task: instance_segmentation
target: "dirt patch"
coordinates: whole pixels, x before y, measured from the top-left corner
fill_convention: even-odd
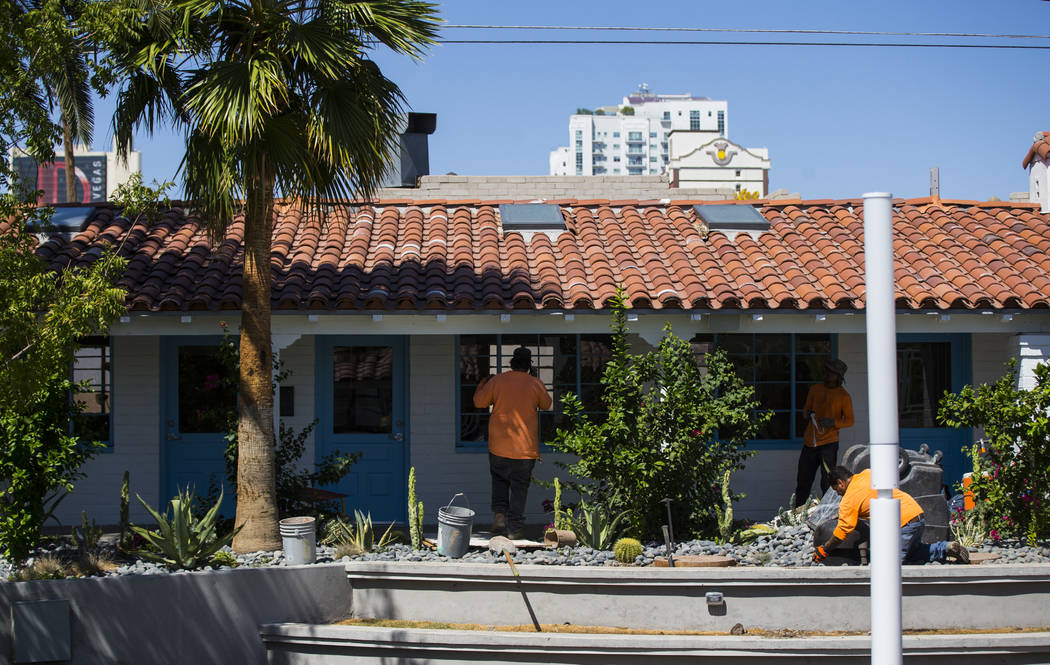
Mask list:
[[[776,638],[863,636],[870,633],[858,631],[808,631],[788,629],[767,630],[745,628],[729,631],[652,630],[623,627],[574,625],[566,623],[562,624],[541,624],[542,632],[549,633],[586,634],[661,635],[682,635],[715,636],[743,635]],[[356,618],[339,622],[335,625],[415,629],[459,630],[464,631],[536,632],[532,625],[498,625],[379,619],[369,618]],[[1034,628],[952,629],[904,630],[904,635],[948,635],[1029,633],[1049,631],[1048,627]]]

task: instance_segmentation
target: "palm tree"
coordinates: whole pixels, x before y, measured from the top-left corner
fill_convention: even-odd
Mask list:
[[[310,206],[325,200],[343,200],[370,195],[382,180],[398,130],[404,100],[400,91],[366,54],[377,43],[418,60],[437,35],[436,5],[416,0],[226,0],[129,0],[146,12],[139,21],[126,22],[112,49],[125,74],[114,121],[119,150],[126,150],[134,128],[170,115],[186,132],[186,153],[182,165],[186,197],[201,209],[213,237],[222,237],[237,215],[244,214],[244,256],[238,416],[239,455],[236,524],[243,526],[232,546],[239,552],[279,548],[275,491],[270,296],[270,250],[275,196]]]

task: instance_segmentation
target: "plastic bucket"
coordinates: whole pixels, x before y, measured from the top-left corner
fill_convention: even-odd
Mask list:
[[[315,518],[307,516],[282,519],[279,523],[280,534],[282,538],[285,560],[289,565],[306,564],[314,563],[316,559],[316,537]]]
[[[468,508],[450,505],[457,497],[464,496],[461,492],[452,497],[448,505],[438,509],[438,535],[437,550],[439,554],[453,558],[460,558],[467,552],[471,536],[472,523],[475,512]]]

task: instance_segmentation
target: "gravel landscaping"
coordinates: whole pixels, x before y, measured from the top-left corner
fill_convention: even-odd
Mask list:
[[[802,526],[783,527],[774,534],[763,536],[745,545],[719,544],[709,541],[688,541],[677,544],[675,555],[713,555],[730,556],[743,566],[778,566],[793,567],[812,566],[812,541],[809,528]],[[585,547],[520,551],[513,556],[516,563],[523,564],[580,566],[600,566],[615,561],[612,551],[598,551]],[[1001,557],[983,565],[1050,563],[1050,541],[1031,548],[1016,541],[987,542],[979,551],[997,554]],[[381,551],[342,559],[372,561],[454,561],[431,550],[415,551],[408,545],[398,544]],[[158,564],[139,560],[132,563],[119,563],[120,559],[115,550],[109,550],[109,555],[119,564],[103,575],[142,575],[173,574],[170,570]],[[287,566],[283,553],[279,550],[235,555],[239,566]],[[74,559],[77,551],[71,544],[53,544],[34,551],[34,558],[50,555]],[[505,563],[505,558],[485,550],[473,549],[457,561],[476,563]],[[665,557],[664,545],[653,542],[647,544],[635,563],[639,565],[651,565],[654,559]],[[335,547],[318,546],[317,563],[335,562]],[[13,565],[0,558],[0,580],[7,580],[13,572]],[[228,569],[230,566],[208,567],[202,570]],[[101,553],[106,554],[107,546],[103,544]]]

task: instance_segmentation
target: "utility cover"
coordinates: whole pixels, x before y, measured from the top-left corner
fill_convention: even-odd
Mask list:
[[[11,613],[15,663],[33,663],[71,660],[70,621],[70,606],[68,600],[44,600],[42,601],[16,601],[12,604]]]
[[[770,224],[767,219],[752,206],[745,204],[694,204],[693,208],[696,214],[705,222],[709,230],[728,231],[764,231],[770,229]]]

